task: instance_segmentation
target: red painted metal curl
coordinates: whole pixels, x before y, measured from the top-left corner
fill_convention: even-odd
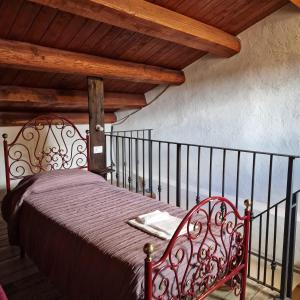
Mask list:
[[[8,192],[11,187],[11,181],[16,180],[20,180],[26,176],[46,171],[75,168],[89,168],[89,136],[83,137],[75,125],[71,121],[57,115],[50,114],[36,117],[25,124],[20,130],[12,142],[8,144],[6,134],[3,135],[4,141],[4,150],[6,177],[6,185]]]
[[[240,299],[245,299],[246,278],[249,232],[250,212],[247,207],[244,216],[241,216],[234,205],[228,199],[221,197],[211,197],[202,201],[192,209],[187,214],[177,229],[161,258],[156,261],[152,261],[148,256],[145,262],[145,300],[155,299],[159,300],[166,299],[203,299],[222,285],[226,284],[231,287],[235,295],[240,297]],[[179,235],[182,230],[186,231],[184,235]]]

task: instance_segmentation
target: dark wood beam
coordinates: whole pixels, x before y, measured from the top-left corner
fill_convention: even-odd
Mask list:
[[[290,0],[291,2],[299,8],[300,8],[300,0]]]
[[[196,49],[209,52],[224,57],[229,57],[239,52],[241,47],[240,42],[238,38],[215,27],[209,25],[176,12],[146,1],[136,0],[40,0],[30,0],[33,2],[48,6],[77,15],[101,22],[107,23],[115,26],[173,42],[179,44]]]
[[[9,127],[10,126],[21,126],[23,125],[33,118],[39,115],[38,113],[20,112],[4,112],[0,111],[0,126],[5,126]],[[89,117],[88,113],[58,113],[58,115],[62,116],[68,119],[74,123],[75,124],[89,124]],[[117,121],[115,114],[111,113],[106,113],[104,117],[105,119],[105,123],[113,123]]]
[[[88,93],[84,91],[72,90],[66,90],[44,89],[32,88],[17,86],[0,86],[0,111],[24,111],[53,112],[88,112]],[[145,107],[146,103],[145,96],[142,94],[104,93],[104,109],[107,111],[129,108],[133,109]]]
[[[94,77],[100,77],[123,80],[138,82],[144,82],[154,84],[170,84],[178,85],[183,83],[185,79],[183,72],[147,65],[111,59],[95,56],[45,47],[23,42],[0,39],[0,65],[8,67],[21,69],[70,74],[76,74]]]
[[[106,168],[106,152],[105,154],[106,147],[105,143],[104,122],[104,88],[102,79],[94,78],[88,78],[88,96],[89,118],[90,144],[90,170],[99,172]]]

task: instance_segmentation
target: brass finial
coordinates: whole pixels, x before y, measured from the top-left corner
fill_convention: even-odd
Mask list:
[[[146,255],[147,255],[147,259],[148,261],[152,261],[152,255],[154,251],[154,245],[150,243],[146,243],[148,244],[145,244],[143,250]]]
[[[2,136],[5,141],[8,137],[8,134],[4,133],[3,132]]]
[[[250,210],[251,206],[251,201],[248,199],[247,198],[244,202],[244,203],[246,210]]]

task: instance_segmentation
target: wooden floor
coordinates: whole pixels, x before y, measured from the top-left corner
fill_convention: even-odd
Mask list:
[[[0,282],[7,294],[9,300],[68,300],[63,297],[60,294],[47,279],[46,277],[41,274],[35,266],[28,258],[20,259],[19,256],[19,248],[9,246],[6,229],[6,224],[0,216]],[[269,289],[265,288],[262,286],[249,282],[247,289],[247,299],[260,300],[273,299],[274,295],[271,294]],[[228,299],[237,299],[231,292],[219,290],[207,299],[215,300]]]

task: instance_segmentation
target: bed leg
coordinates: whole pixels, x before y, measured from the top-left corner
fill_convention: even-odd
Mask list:
[[[154,246],[151,244],[149,243],[144,246],[144,252],[147,256],[145,259],[145,278],[144,282],[145,286],[145,291],[144,300],[151,300],[152,298],[153,287],[152,286],[152,255],[154,251]]]
[[[247,273],[244,269],[241,274],[242,279],[241,284],[241,289],[240,300],[245,300],[246,298],[246,294],[247,278]]]
[[[25,251],[23,247],[21,245],[20,250],[20,257],[22,260],[25,256]]]

